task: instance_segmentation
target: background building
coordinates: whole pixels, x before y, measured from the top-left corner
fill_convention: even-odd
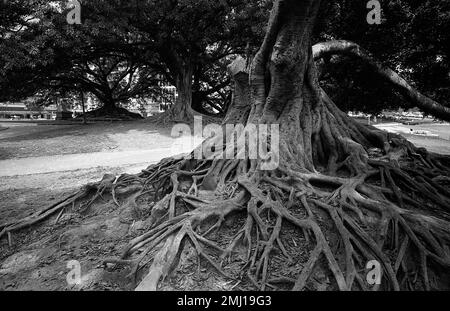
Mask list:
[[[48,119],[46,120],[54,119],[56,116],[57,109],[56,105],[52,105],[45,107],[41,109],[33,108],[28,108],[25,103],[0,103],[0,119]]]
[[[39,108],[24,102],[13,103],[9,102],[5,103],[0,103],[0,119],[46,119],[48,120],[55,119],[60,112],[72,112],[72,118],[83,114],[82,106],[79,99],[59,97],[59,95],[51,99],[51,104],[45,107]],[[166,111],[176,100],[178,95],[175,87],[164,81],[159,81],[160,93],[144,98],[131,99],[125,104],[120,105],[132,112],[141,114],[144,118],[150,116]],[[101,107],[101,103],[91,94],[85,93],[85,111],[88,112]],[[33,98],[30,98],[27,103],[33,103]]]

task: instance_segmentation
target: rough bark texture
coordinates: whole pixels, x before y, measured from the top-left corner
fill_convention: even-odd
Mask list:
[[[359,58],[363,60],[372,67],[374,71],[380,75],[384,79],[389,82],[410,102],[412,107],[417,107],[425,112],[443,120],[450,121],[450,108],[447,107],[422,94],[415,89],[403,78],[391,69],[385,66],[377,60],[368,52],[363,49],[357,44],[353,42],[342,40],[336,40],[317,44],[313,46],[313,53],[316,60],[326,56],[338,54],[351,56]]]
[[[261,169],[263,159],[224,159],[222,149],[216,149],[213,159],[174,158],[166,159],[137,175],[107,176],[100,182],[89,186],[61,202],[17,222],[0,225],[0,236],[6,236],[62,211],[69,205],[81,202],[79,210],[102,213],[94,208],[98,199],[109,200],[121,213],[129,215],[132,211],[144,220],[145,233],[132,239],[119,258],[105,259],[105,263],[132,265],[134,277],[141,268],[148,267],[147,275],[138,290],[153,290],[176,266],[182,250],[190,245],[201,259],[226,278],[238,279],[260,290],[284,288],[299,290],[314,288],[314,276],[320,272],[326,275],[325,288],[331,290],[361,290],[374,289],[366,281],[366,263],[377,259],[383,270],[382,283],[373,287],[388,290],[449,288],[450,254],[450,190],[450,158],[429,153],[425,150],[416,148],[400,137],[361,125],[339,110],[318,85],[310,39],[320,2],[316,0],[276,0],[273,7],[266,36],[260,49],[251,63],[239,57],[229,68],[235,80],[235,91],[232,105],[224,123],[265,124],[280,124],[279,167],[269,171]],[[229,238],[223,239],[224,222],[231,217],[239,229]],[[240,275],[228,275],[226,265],[230,262],[240,265]],[[151,200],[157,203],[150,205],[150,216],[142,216],[147,204]],[[238,140],[245,140],[245,132],[237,135]],[[227,137],[226,146],[235,141]],[[217,136],[204,143],[216,142]],[[119,194],[127,196],[119,201]]]
[[[163,113],[157,118],[157,122],[162,123],[179,123],[184,122],[190,124],[193,120],[194,116],[194,112],[192,108],[193,78],[193,69],[189,66],[184,67],[186,68],[179,69],[176,75],[175,80],[175,86],[177,90],[177,97],[175,102],[167,111]]]
[[[171,111],[174,121],[182,122],[183,121],[191,121],[193,118],[193,112],[191,107],[192,103],[192,70],[188,69],[176,79],[176,85],[178,96],[175,104],[172,111]]]

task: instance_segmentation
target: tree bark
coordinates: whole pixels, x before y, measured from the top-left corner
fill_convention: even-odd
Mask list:
[[[140,114],[131,112],[124,108],[118,106],[116,101],[110,96],[100,96],[96,95],[103,105],[99,108],[85,113],[83,114],[83,118],[103,118],[103,117],[116,119],[127,120],[140,119],[144,118]]]
[[[239,57],[233,62],[232,62],[228,68],[229,73],[233,78],[234,83],[231,104],[223,121],[223,124],[242,124],[246,123],[249,115],[250,109],[250,99],[249,74],[250,70],[249,65],[249,60]]]
[[[87,123],[86,117],[85,104],[85,99],[83,90],[81,90],[80,93],[82,107],[83,117],[83,124],[86,125]]]
[[[102,107],[104,111],[112,112],[112,111],[116,110],[117,107],[115,101],[111,99],[112,100],[107,100],[103,102],[103,107]]]
[[[245,121],[243,123],[280,124],[280,165],[313,172],[324,169],[330,172],[335,172],[341,162],[347,162],[353,174],[367,168],[367,149],[371,147],[386,149],[386,135],[380,131],[370,130],[359,124],[340,111],[319,86],[317,74],[311,46],[311,37],[320,1],[303,1],[281,0],[275,2],[271,15],[267,33],[262,45],[248,69],[243,59],[236,60],[229,68],[235,80],[235,92],[232,106],[225,118],[225,122]],[[248,83],[245,82],[249,74]]]
[[[192,82],[193,70],[190,66],[186,66],[180,69],[176,76],[175,81],[175,86],[177,90],[177,97],[175,103],[170,107],[168,111],[162,115],[162,121],[164,122],[168,121],[173,122],[184,122],[189,123],[193,121],[194,113],[192,107],[193,81]]]
[[[446,121],[450,121],[450,108],[445,106],[422,94],[415,89],[403,78],[390,68],[385,66],[357,44],[353,42],[342,40],[336,40],[327,42],[319,43],[313,46],[313,52],[315,60],[328,56],[338,54],[351,56],[361,59],[371,66],[375,72],[387,81],[405,97],[413,107],[418,107],[424,112]]]

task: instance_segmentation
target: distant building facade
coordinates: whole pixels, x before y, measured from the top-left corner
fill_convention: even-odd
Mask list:
[[[14,103],[8,102],[4,103],[0,103],[0,119],[46,119],[48,120],[55,119],[63,114],[71,113],[72,118],[83,114],[82,104],[77,99],[75,102],[71,99],[54,97],[48,106],[40,108],[31,108],[32,106],[22,102]],[[161,113],[167,110],[176,101],[178,94],[176,88],[169,83],[161,80],[158,84],[161,92],[152,96],[138,99],[132,99],[127,103],[129,104],[122,106],[132,112],[138,113],[145,117]],[[95,97],[90,94],[85,94],[85,111],[87,112],[98,108],[102,105]],[[30,98],[31,103],[34,98]]]
[[[54,119],[56,116],[57,109],[56,105],[51,105],[47,107],[40,109],[32,108],[28,108],[25,103],[12,103],[6,102],[8,103],[0,103],[0,119],[48,119],[46,120]]]

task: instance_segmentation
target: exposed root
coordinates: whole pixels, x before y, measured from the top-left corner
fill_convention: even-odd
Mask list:
[[[36,212],[15,222],[11,222],[5,223],[0,225],[0,238],[7,234],[9,243],[11,246],[11,237],[14,232],[34,225],[45,220],[56,213],[60,212],[57,218],[57,220],[61,217],[61,213],[63,212],[65,208],[78,200],[85,197],[89,193],[91,192],[93,186],[89,185],[80,190],[73,194],[53,205],[45,209]]]

